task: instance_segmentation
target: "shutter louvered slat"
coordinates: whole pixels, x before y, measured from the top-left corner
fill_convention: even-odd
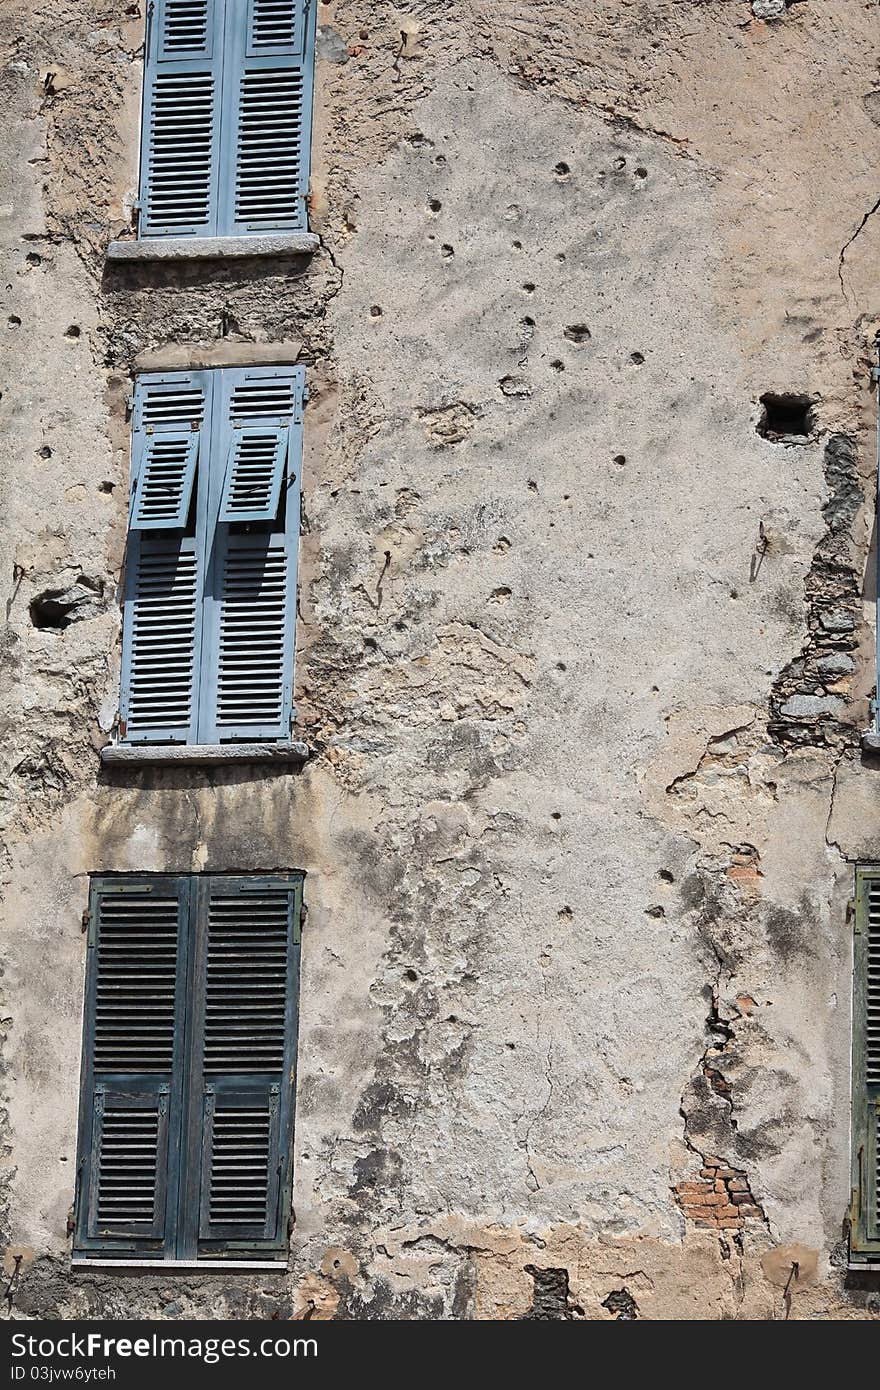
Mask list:
[[[284,1063],[286,1006],[288,985],[290,937],[290,893],[285,889],[259,896],[223,895],[221,889],[211,894],[208,910],[208,938],[206,960],[203,1053],[202,1063],[205,1074],[281,1072]]]
[[[228,534],[225,541],[219,608],[219,640],[217,673],[216,724],[220,737],[282,737],[287,731],[284,715],[289,715],[289,643],[291,588],[287,548],[283,537],[264,538]]]
[[[168,1233],[171,1097],[182,1035],[181,1024],[184,994],[181,972],[186,916],[179,880],[96,880],[91,896],[90,959],[86,1013],[83,1082],[86,1105],[82,1111],[80,1149],[87,1155],[77,1224],[77,1246],[96,1249],[162,1254]]]
[[[133,508],[130,524],[132,530],[183,528],[186,523],[195,475],[199,444],[199,432],[167,431],[142,435],[140,442],[140,459],[133,496]]]
[[[129,741],[185,741],[193,737],[201,592],[198,558],[194,541],[189,538],[174,539],[165,536],[135,535],[130,542],[128,589],[124,638],[121,712],[124,737]]]
[[[268,50],[274,50],[298,52],[302,51],[305,7],[303,0],[251,0],[251,12],[249,16],[249,34],[248,55],[264,53]]]
[[[141,215],[139,236],[210,235],[216,231],[223,51],[214,38],[223,17],[218,15],[218,0],[159,0],[150,24],[144,84],[144,108],[141,165]]]
[[[160,15],[161,29],[159,39],[161,58],[169,58],[197,55],[206,57],[209,53],[210,25],[213,0],[163,0]]]
[[[234,430],[229,452],[220,509],[220,522],[271,521],[277,514],[288,449],[289,434],[287,429],[264,426]]]
[[[871,885],[869,890],[867,923],[866,981],[865,1058],[865,1074],[868,1085],[880,1087],[880,882]]]
[[[96,973],[93,1060],[95,1070],[102,1073],[170,1071],[174,1054],[179,917],[178,900],[173,896],[107,893],[102,897],[100,930],[96,952]]]

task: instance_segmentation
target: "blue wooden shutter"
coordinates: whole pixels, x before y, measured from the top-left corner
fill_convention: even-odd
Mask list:
[[[144,237],[214,234],[217,227],[221,108],[222,104],[224,0],[152,0],[148,22],[141,160],[141,211],[139,234]]]
[[[275,519],[288,459],[290,439],[290,425],[268,425],[241,427],[233,431],[229,446],[220,509],[220,522],[268,521]]]
[[[199,881],[199,952],[193,991],[193,1066],[190,1164],[199,1177],[189,1185],[196,1210],[190,1213],[202,1256],[238,1250],[264,1252],[285,1249],[291,1172],[301,881],[292,876],[240,878],[211,877]]]
[[[235,8],[235,23],[230,12],[226,28],[220,229],[228,234],[293,230],[307,227],[306,200],[308,189],[314,56],[315,0],[243,0]]]
[[[188,897],[186,882],[176,878],[126,877],[93,880],[91,896],[77,1187],[77,1249],[162,1257],[174,1252],[177,1184],[176,1157],[180,1132]]]
[[[132,463],[132,518],[126,565],[120,710],[120,736],[126,742],[192,742],[196,739],[205,562],[203,548],[192,524],[187,525],[201,437],[209,434],[212,376],[206,372],[142,376],[136,381]],[[174,458],[174,486],[162,496],[169,474],[157,465],[168,458],[160,446],[166,441]]]
[[[205,601],[205,646],[200,738],[211,743],[238,740],[279,740],[289,737],[291,724],[296,597],[296,563],[299,533],[304,369],[257,368],[224,371],[216,405],[217,419],[223,421],[225,445],[219,457],[208,511],[216,526]],[[236,437],[287,440],[274,456],[273,472],[265,490],[278,500],[258,511],[264,521],[229,523],[219,518],[231,515],[235,500],[230,490],[230,460],[241,457],[242,449]]]
[[[855,950],[854,954],[853,1143],[854,1194],[852,1227],[850,1235],[851,1255],[858,1262],[880,1264],[880,869],[859,869],[857,877]]]

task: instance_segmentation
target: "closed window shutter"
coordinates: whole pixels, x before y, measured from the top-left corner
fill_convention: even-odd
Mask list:
[[[183,987],[187,926],[187,885],[180,879],[151,877],[143,879],[102,880],[93,885],[91,901],[78,1183],[77,1246],[85,1250],[131,1251],[161,1257],[172,1250],[177,1171],[171,1139],[178,1125],[185,991]]]
[[[314,53],[314,4],[307,0],[243,0],[236,24],[227,23],[222,156],[221,226],[228,233],[294,230],[306,227]]]
[[[205,742],[287,739],[291,729],[302,438],[303,369],[264,369],[225,371],[217,411],[225,423],[226,443],[221,455],[228,461],[209,513],[217,518],[205,603],[205,675],[202,685],[202,736]],[[240,462],[244,456],[253,457],[253,441],[260,441],[260,506],[235,508],[248,500],[236,484],[244,477]],[[261,520],[246,521],[248,513]]]
[[[139,230],[141,236],[210,235],[217,231],[217,215],[223,58],[224,0],[154,0],[148,22],[141,165],[141,216]]]
[[[857,874],[856,927],[854,966],[853,1134],[854,1220],[850,1238],[854,1259],[880,1264],[880,869],[860,869]]]
[[[206,372],[141,377],[135,385],[131,522],[126,567],[119,735],[127,742],[192,742],[196,740],[205,562],[191,518],[192,496],[199,455],[199,441],[209,428],[212,379]]]
[[[200,1253],[209,1254],[240,1248],[267,1250],[285,1248],[290,1187],[299,949],[300,887],[294,880],[211,877],[199,883],[201,943],[198,975],[194,988],[194,1108],[201,1107],[201,1122],[193,1126],[202,1150],[197,1222]]]

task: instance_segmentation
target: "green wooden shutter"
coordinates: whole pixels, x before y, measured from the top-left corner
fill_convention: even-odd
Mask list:
[[[221,105],[223,78],[225,0],[154,0],[149,7],[145,74],[141,166],[141,211],[139,234],[144,237],[215,234],[217,227]]]
[[[851,1255],[856,1262],[880,1263],[880,866],[857,870],[856,921],[854,969],[853,1132],[853,1219],[851,1225]]]
[[[126,563],[120,708],[120,737],[127,742],[195,742],[197,729],[205,560],[197,531],[192,492],[197,473],[203,471],[207,450],[200,450],[199,441],[210,432],[212,373],[147,374],[136,381],[133,426],[131,525]],[[156,461],[168,459],[161,446],[167,440],[174,463],[169,472]],[[196,467],[201,452],[202,468]]]
[[[202,1256],[219,1256],[233,1251],[276,1252],[286,1248],[291,1176],[294,1078],[296,1043],[301,881],[293,876],[207,877],[199,881],[199,943],[193,991],[190,1151],[185,1219]]]
[[[314,54],[315,0],[242,0],[227,23],[222,152],[221,230],[229,234],[301,229],[307,226],[306,200],[308,184]]]
[[[91,895],[81,1096],[76,1245],[79,1250],[130,1253],[161,1258],[173,1252],[177,1183],[177,1149],[180,1127],[188,902],[187,883],[181,879],[152,876],[95,879]]]
[[[259,368],[223,371],[215,415],[222,423],[224,446],[219,448],[209,504],[209,530],[214,527],[214,540],[205,596],[205,628],[200,735],[203,742],[282,740],[291,735],[296,593],[296,565],[299,533],[304,375],[303,368]],[[256,492],[245,494],[241,459],[258,460],[260,474]]]

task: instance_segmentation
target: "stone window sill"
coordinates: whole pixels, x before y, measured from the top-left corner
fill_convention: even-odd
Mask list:
[[[310,255],[321,245],[318,236],[305,231],[213,237],[161,237],[110,241],[106,253],[108,261],[121,262],[188,261],[192,260]]]
[[[271,1272],[286,1273],[288,1261],[274,1260],[150,1260],[74,1257],[71,1261],[71,1269],[76,1272],[98,1269],[151,1271],[163,1275],[175,1271],[201,1271],[212,1270],[219,1273],[238,1272]]]
[[[301,741],[283,744],[255,742],[217,745],[107,745],[100,751],[103,765],[127,767],[150,766],[206,766],[265,762],[300,765],[309,758],[309,746]]]

